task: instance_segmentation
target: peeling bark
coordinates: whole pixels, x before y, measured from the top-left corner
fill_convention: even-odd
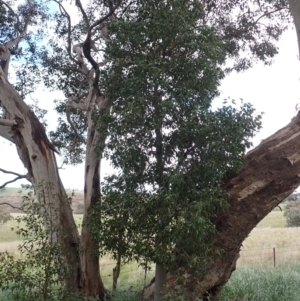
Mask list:
[[[220,251],[221,256],[211,256],[207,261],[207,265],[205,275],[201,277],[190,277],[185,287],[185,291],[190,301],[208,295],[212,298],[218,294],[229,279],[232,273],[235,269],[240,250],[243,242],[257,224],[273,209],[285,198],[293,192],[300,184],[300,112],[287,126],[277,132],[265,140],[258,146],[252,150],[246,155],[244,166],[237,175],[226,181],[223,187],[225,192],[229,194],[229,209],[217,216],[214,222],[216,226],[216,233],[212,240],[214,247],[215,255]],[[144,291],[144,296],[153,298],[154,289],[153,286]],[[175,278],[169,275],[167,287],[172,288],[176,282]]]
[[[52,205],[59,209],[59,216],[53,214],[53,221],[57,229],[61,229],[60,241],[63,251],[67,253],[66,260],[69,267],[70,267],[69,276],[66,280],[66,285],[69,290],[75,292],[80,290],[80,282],[81,274],[79,262],[79,235],[73,217],[71,208],[65,191],[59,176],[57,164],[54,153],[54,149],[47,137],[43,126],[31,110],[17,93],[7,80],[3,70],[0,67],[0,100],[2,108],[5,110],[7,116],[9,116],[13,126],[5,126],[10,130],[5,132],[5,136],[9,134],[9,139],[15,143],[19,156],[28,171],[27,178],[33,185],[37,196],[43,194],[47,209],[50,213]]]

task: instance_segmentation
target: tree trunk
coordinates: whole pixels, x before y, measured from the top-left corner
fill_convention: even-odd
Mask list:
[[[165,288],[167,276],[165,268],[162,265],[156,264],[155,271],[155,281],[156,285],[155,286],[154,297],[154,301],[159,301],[161,300],[161,296],[163,292],[164,286]]]
[[[87,296],[98,297],[103,300],[105,293],[105,289],[100,276],[99,253],[99,241],[97,238],[99,229],[96,228],[94,222],[94,218],[100,220],[100,216],[95,216],[95,209],[101,205],[100,182],[100,172],[101,154],[97,154],[95,150],[95,146],[105,142],[106,134],[105,130],[100,133],[96,127],[92,117],[94,107],[93,104],[97,103],[102,113],[106,113],[110,111],[110,107],[103,98],[97,96],[96,92],[91,89],[87,104],[88,102],[87,109],[88,127],[86,153],[85,166],[85,175],[84,198],[85,209],[82,229],[81,240],[82,251],[81,256],[81,261],[83,274],[84,288],[84,294]]]
[[[297,33],[298,43],[299,55],[300,53],[300,4],[299,0],[288,0],[289,4],[290,10],[292,14],[295,26],[296,31]]]
[[[293,192],[300,184],[300,112],[287,126],[277,132],[265,140],[258,146],[247,154],[245,160],[245,164],[238,174],[230,179],[227,179],[223,187],[225,192],[229,194],[229,209],[225,212],[219,214],[214,221],[216,226],[216,233],[212,239],[214,247],[215,255],[220,251],[221,256],[212,256],[207,259],[205,276],[199,277],[189,277],[185,287],[185,292],[189,300],[194,300],[198,297],[210,296],[209,300],[218,294],[230,278],[232,273],[236,269],[236,264],[242,244],[253,228],[273,209],[285,198]],[[176,277],[169,276],[167,286],[170,288],[176,285]],[[154,288],[153,286],[144,291],[144,296],[153,298]]]
[[[7,80],[6,75],[0,67],[0,100],[1,106],[4,110],[6,120],[10,120],[14,122],[14,126],[5,126],[6,130],[0,131],[5,133],[4,137],[15,143],[19,156],[28,171],[27,175],[27,179],[33,184],[37,198],[42,193],[47,208],[52,216],[56,229],[61,229],[59,243],[61,244],[63,251],[67,253],[66,260],[67,264],[70,269],[69,277],[66,281],[67,288],[71,291],[75,292],[80,290],[81,269],[79,263],[79,237],[72,213],[68,198],[61,181],[58,172],[57,164],[54,153],[54,149],[47,137],[43,126],[39,121],[33,112],[26,104],[10,84]],[[54,211],[50,208],[54,206],[59,209],[59,216]]]

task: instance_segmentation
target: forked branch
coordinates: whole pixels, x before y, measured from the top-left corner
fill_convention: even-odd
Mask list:
[[[25,175],[21,175],[12,180],[8,181],[1,185],[0,184],[0,189],[4,188],[9,184],[13,183],[21,179],[22,179],[26,178],[27,180],[27,176]]]

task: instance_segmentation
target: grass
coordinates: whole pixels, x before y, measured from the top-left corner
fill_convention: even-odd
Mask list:
[[[221,301],[246,301],[250,300],[269,301],[285,300],[294,301],[299,300],[300,288],[298,285],[300,278],[300,261],[300,228],[286,228],[283,212],[278,209],[273,211],[263,220],[258,225],[250,234],[243,244],[238,263],[238,269],[234,272],[232,277],[222,292],[219,299]],[[149,283],[153,276],[153,271],[149,272],[144,283],[144,278],[145,274],[143,269],[138,267],[137,263],[130,263],[122,267],[118,285],[119,292],[116,292],[111,301],[134,301],[136,297],[130,288],[137,290],[141,289],[145,283]],[[14,233],[10,231],[11,227],[16,227],[16,221],[9,221],[8,223],[0,226],[0,252],[6,250],[10,252],[17,252],[17,249],[19,237]],[[112,277],[115,261],[107,256],[101,258],[100,264],[101,268],[101,274],[104,284],[108,289],[112,289]],[[11,301],[9,294],[0,293],[0,301]],[[75,221],[79,228],[82,222],[82,215],[74,215]],[[276,248],[276,268],[273,267],[273,248]]]
[[[153,268],[149,273],[148,271],[145,280],[145,271],[135,262],[133,262],[122,266],[121,269],[120,276],[118,282],[118,289],[124,290],[125,289],[134,287],[135,290],[139,290],[149,283],[152,278],[154,277],[154,273]],[[112,279],[113,269],[115,266],[115,261],[107,256],[100,258],[101,276],[104,284],[108,289],[112,289]]]
[[[283,211],[280,211],[279,209],[271,212],[257,225],[257,228],[268,228],[266,227],[275,228],[282,228],[286,227],[286,220],[284,216],[283,215]]]
[[[29,190],[24,189],[20,188],[10,187],[6,187],[8,188],[2,189],[0,191],[0,196],[13,196],[27,194]]]
[[[284,300],[293,301],[299,301],[300,289],[299,283],[300,279],[300,263],[285,265],[281,265],[275,268],[267,268],[263,266],[249,266],[241,267],[234,272],[231,278],[221,293],[218,300],[223,301],[280,301]]]

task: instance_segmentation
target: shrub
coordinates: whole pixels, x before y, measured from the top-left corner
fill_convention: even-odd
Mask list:
[[[300,227],[300,200],[296,200],[298,201],[288,202],[285,208],[284,215],[286,217],[287,223],[287,227]]]
[[[76,214],[83,214],[84,212],[84,204],[79,204],[78,203],[77,208],[74,212]]]
[[[3,224],[7,222],[12,219],[13,219],[13,218],[10,213],[4,210],[0,209],[0,224]]]

